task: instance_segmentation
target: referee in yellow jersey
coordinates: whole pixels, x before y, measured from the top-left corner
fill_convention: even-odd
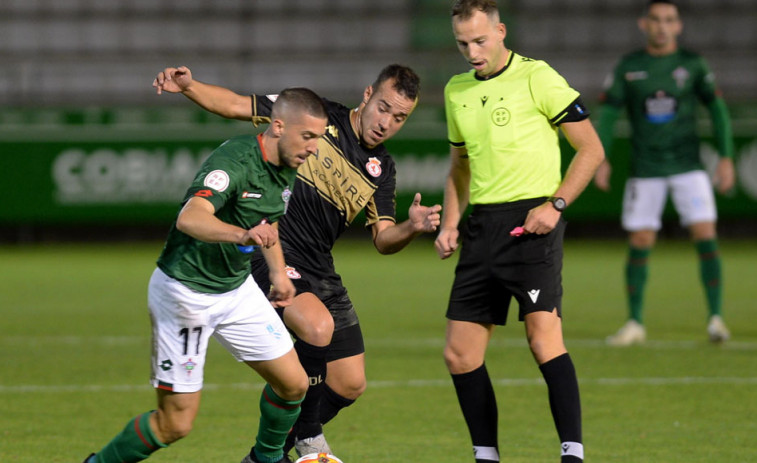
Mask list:
[[[495,0],[457,0],[452,9],[452,25],[458,48],[473,70],[451,78],[445,89],[445,105],[452,161],[445,188],[444,215],[435,245],[440,258],[448,258],[456,251],[461,233],[462,247],[446,315],[448,320],[444,355],[473,444],[475,459],[477,463],[501,461],[497,437],[497,406],[493,388],[484,361],[488,342],[496,325],[505,325],[511,298],[519,303],[518,319],[525,322],[528,343],[548,387],[549,402],[560,441],[561,462],[582,462],[584,457],[579,392],[575,368],[563,342],[561,307],[562,242],[565,226],[561,213],[581,194],[605,156],[602,147],[578,93],[547,63],[518,55],[505,47],[506,26],[501,22]],[[577,152],[562,180],[558,127]],[[468,204],[473,210],[460,233],[457,227]]]

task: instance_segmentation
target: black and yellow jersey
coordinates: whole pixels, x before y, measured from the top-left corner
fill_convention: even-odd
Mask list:
[[[372,225],[380,220],[396,221],[395,188],[396,184],[395,163],[382,144],[370,150],[361,144],[350,123],[350,109],[341,104],[324,99],[328,114],[328,124],[325,136],[319,141],[317,154],[310,156],[298,170],[293,195],[286,214],[280,221],[279,231],[284,250],[296,252],[299,258],[318,266],[323,265],[323,259],[331,250],[336,240],[356,217],[361,210],[365,210],[366,226]],[[270,122],[271,109],[276,97],[252,94],[252,121],[255,125]]]

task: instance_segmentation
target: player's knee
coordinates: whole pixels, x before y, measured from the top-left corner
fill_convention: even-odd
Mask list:
[[[460,357],[452,348],[446,347],[443,352],[444,360],[448,370],[453,371],[460,363]]]
[[[312,293],[305,293],[297,296],[295,300],[296,303],[286,309],[284,313],[284,320],[288,327],[296,334],[298,338],[309,344],[317,346],[325,346],[330,344],[334,331],[334,321],[328,309]]]
[[[652,230],[642,230],[638,231],[630,232],[629,241],[631,246],[638,249],[648,249],[653,247],[655,243],[656,239],[656,232]]]
[[[330,388],[339,395],[347,399],[355,400],[361,396],[365,391],[367,387],[367,382],[365,376],[360,377],[356,376],[348,379],[343,379],[337,384],[327,381]]]
[[[537,362],[545,355],[546,347],[546,343],[537,338],[533,338],[529,340],[529,347],[533,355]]]
[[[187,424],[189,425],[176,427],[169,430],[163,433],[163,443],[170,444],[179,440],[189,435],[192,429],[192,424]]]
[[[304,323],[295,331],[300,339],[310,344],[318,346],[325,346],[330,344],[334,330],[334,321],[330,314],[327,311],[326,314],[320,314],[319,316],[310,318],[307,323]]]
[[[298,375],[297,378],[283,383],[274,389],[277,395],[285,400],[292,401],[303,399],[309,387],[309,380],[306,374],[304,375]]]
[[[462,374],[473,370],[481,365],[484,361],[457,349],[447,345],[444,350],[444,360],[449,372],[453,374]]]
[[[554,339],[538,336],[536,336],[529,339],[529,347],[536,362],[540,365],[566,352],[567,351],[563,343]]]
[[[193,425],[192,420],[168,416],[167,414],[158,412],[156,419],[158,429],[157,436],[161,442],[168,445],[177,441],[185,437],[190,434]]]
[[[356,382],[348,385],[345,391],[344,397],[351,400],[355,400],[361,396],[365,391],[367,387],[367,383],[364,379],[362,382]]]
[[[303,383],[282,385],[273,389],[276,395],[282,399],[288,401],[297,401],[303,399],[307,391],[307,387],[302,386],[308,386],[307,382]]]
[[[716,227],[714,222],[700,222],[689,225],[689,227],[691,238],[695,241],[711,240],[716,238],[717,234],[716,231]]]

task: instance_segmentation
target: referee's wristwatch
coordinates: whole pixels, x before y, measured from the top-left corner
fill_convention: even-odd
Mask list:
[[[548,201],[552,203],[553,207],[558,211],[562,213],[566,208],[567,207],[567,203],[564,198],[552,196],[548,198]]]

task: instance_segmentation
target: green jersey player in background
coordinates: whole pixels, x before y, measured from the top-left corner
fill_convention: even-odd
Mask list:
[[[610,164],[614,125],[621,110],[625,107],[632,130],[631,171],[624,191],[622,225],[629,234],[629,250],[625,273],[630,318],[617,333],[606,338],[610,345],[627,345],[644,342],[646,335],[642,315],[644,289],[648,272],[648,259],[661,225],[661,217],[669,193],[683,226],[687,227],[694,242],[699,256],[701,280],[704,287],[709,311],[708,334],[712,342],[726,341],[730,334],[721,317],[722,273],[716,234],[717,215],[712,182],[722,194],[734,186],[733,148],[730,123],[726,106],[715,85],[713,75],[700,55],[679,47],[677,41],[682,29],[678,6],[673,1],[651,0],[637,24],[646,37],[645,49],[625,55],[616,67],[611,82],[603,94],[598,125],[598,131],[608,157],[595,174],[595,183],[602,190],[609,191],[611,170]],[[696,113],[700,102],[706,106],[712,119],[715,140],[720,157],[713,180],[708,176],[700,159],[699,138],[696,129]]]
[[[276,223],[285,213],[296,177],[296,169],[317,151],[318,141],[326,132],[327,113],[320,97],[308,89],[294,88],[282,91],[273,105],[270,125],[264,134],[231,138],[216,149],[203,164],[189,188],[149,283],[148,298],[153,337],[151,382],[157,394],[157,409],[136,416],[101,450],[85,459],[85,463],[131,463],[145,460],[153,453],[186,436],[190,431],[199,409],[209,337],[213,336],[238,360],[253,368],[267,382],[260,397],[260,421],[254,446],[244,458],[242,463],[276,463],[288,461],[283,451],[286,435],[299,416],[301,403],[308,388],[308,378],[298,359],[291,339],[272,305],[283,306],[291,304],[296,289],[287,275]],[[269,301],[252,278],[246,247],[258,246],[268,265],[271,284]]]

